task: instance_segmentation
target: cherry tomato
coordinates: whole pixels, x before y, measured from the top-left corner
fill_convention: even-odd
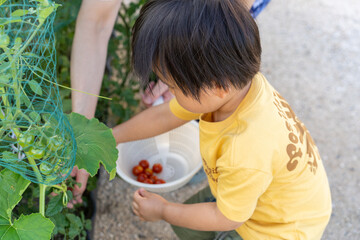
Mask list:
[[[162,179],[157,179],[155,182],[155,184],[162,184],[166,183],[166,181]]]
[[[148,178],[149,179],[145,179],[144,183],[151,184],[153,184],[153,181],[152,180]]]
[[[31,147],[27,153],[33,158],[36,159],[40,159],[44,156],[45,152],[43,149],[35,147]]]
[[[144,171],[145,174],[149,177],[153,175],[153,170],[149,168],[146,168]]]
[[[149,179],[151,179],[154,184],[158,178],[156,177],[158,176],[153,175],[149,177],[151,178]]]
[[[162,169],[162,165],[159,163],[155,163],[157,164],[154,164],[152,168],[153,172],[157,173],[161,173]]]
[[[147,175],[144,173],[140,173],[137,177],[137,181],[142,182],[143,182],[147,179],[148,179]]]
[[[148,161],[143,159],[143,161],[142,159],[139,163],[139,165],[143,167],[144,169],[149,168],[149,162]]]
[[[63,143],[63,139],[60,136],[56,135],[52,137],[51,137],[49,141],[48,147],[53,151],[57,151],[57,150],[62,148],[63,147],[64,147]]]
[[[46,162],[42,162],[40,165],[40,169],[41,173],[45,175],[49,175],[52,172],[53,168],[51,164]]]
[[[31,134],[27,134],[21,133],[18,138],[18,142],[20,146],[24,148],[30,146],[32,143],[33,145],[34,140],[34,136]]]
[[[133,167],[132,171],[135,176],[137,176],[141,173],[142,173],[144,169],[143,168],[142,166],[138,165],[134,167]]]

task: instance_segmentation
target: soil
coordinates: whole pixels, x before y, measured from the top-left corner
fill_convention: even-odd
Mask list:
[[[347,239],[352,240],[360,239],[360,209],[359,205],[360,193],[360,177],[358,173],[360,169],[360,120],[360,80],[360,14],[360,2],[356,0],[320,0],[316,1],[306,0],[299,1],[273,0],[257,20],[260,30],[263,49],[263,56],[262,71],[271,83],[288,101],[297,115],[305,124],[310,131],[320,151],[328,176],[332,192],[333,208],[332,217],[322,239],[327,240]],[[107,174],[102,174],[98,184],[97,205],[97,212],[94,225],[94,239],[108,240],[113,239],[130,240],[143,239],[177,239],[166,222],[140,222],[131,212],[131,201],[133,193],[136,189],[119,178],[109,182]],[[162,195],[170,201],[181,202],[206,185],[206,181],[192,185],[188,185],[176,191]]]

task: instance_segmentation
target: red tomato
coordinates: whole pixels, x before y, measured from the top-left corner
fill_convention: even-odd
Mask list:
[[[152,180],[148,178],[149,179],[145,179],[144,183],[149,184],[153,184],[153,181]]]
[[[157,173],[161,173],[162,169],[162,165],[159,163],[155,163],[157,164],[154,164],[152,168],[153,172]]]
[[[146,160],[144,159],[140,161],[139,164],[139,165],[143,167],[144,169],[149,168],[149,162]]]
[[[137,176],[141,173],[142,173],[144,169],[143,168],[142,166],[138,165],[134,167],[133,167],[132,171],[135,176]]]
[[[151,176],[150,177],[150,178],[153,182],[154,184],[158,178],[156,177],[158,176],[153,175]]]
[[[137,178],[137,181],[141,182],[145,182],[146,179],[148,179],[147,175],[144,173],[140,173]]]
[[[149,168],[146,168],[144,171],[145,174],[149,177],[153,175],[153,170]]]
[[[157,179],[155,182],[155,184],[162,184],[166,183],[166,181],[162,179]]]

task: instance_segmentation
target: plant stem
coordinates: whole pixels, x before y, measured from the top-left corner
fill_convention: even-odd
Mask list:
[[[40,189],[39,198],[39,213],[45,216],[45,195],[46,185],[42,184],[39,184]],[[38,181],[41,182],[43,181],[41,174],[38,168],[34,159],[30,156],[25,153],[27,156],[29,162],[36,176]]]
[[[45,218],[45,199],[46,185],[42,184],[39,184],[40,189],[39,198],[39,213],[43,215]]]

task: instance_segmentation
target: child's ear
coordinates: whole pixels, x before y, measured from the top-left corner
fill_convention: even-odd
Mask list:
[[[216,87],[211,91],[214,93],[215,97],[216,96],[223,99],[224,98],[229,94],[229,89],[225,89],[221,87],[218,86]]]

